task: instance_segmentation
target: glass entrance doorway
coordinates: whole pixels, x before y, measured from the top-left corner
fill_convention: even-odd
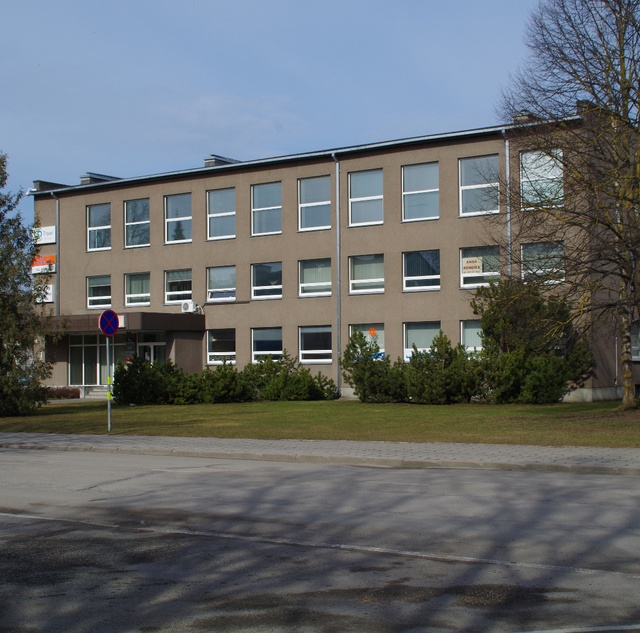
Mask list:
[[[164,332],[143,332],[138,335],[137,355],[153,363],[160,363],[166,361],[166,338]]]
[[[137,355],[152,363],[160,363],[165,361],[166,357],[165,351],[166,347],[165,343],[144,343],[138,345],[138,350]]]

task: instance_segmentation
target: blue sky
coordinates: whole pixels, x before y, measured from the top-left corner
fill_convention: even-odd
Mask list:
[[[35,178],[75,185],[86,171],[126,177],[198,167],[212,153],[247,160],[436,133],[476,128],[499,123],[495,110],[501,87],[526,56],[523,34],[526,21],[537,0],[229,0],[0,0],[0,86],[0,150],[9,156],[9,190],[28,189]],[[27,222],[32,218],[32,200],[28,198],[20,205]]]

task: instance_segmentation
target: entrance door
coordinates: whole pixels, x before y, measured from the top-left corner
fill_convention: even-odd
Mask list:
[[[147,343],[138,344],[138,356],[147,360],[153,363],[160,363],[165,361],[166,357],[165,350],[166,346],[164,342],[160,343],[149,342]]]

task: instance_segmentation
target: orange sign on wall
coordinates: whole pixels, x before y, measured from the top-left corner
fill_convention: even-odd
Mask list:
[[[32,262],[31,273],[34,274],[51,272],[55,272],[56,260],[55,255],[37,255]]]

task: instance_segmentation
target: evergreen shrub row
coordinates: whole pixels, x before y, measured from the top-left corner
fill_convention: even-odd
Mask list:
[[[478,402],[497,404],[517,403],[526,404],[557,403],[566,393],[582,384],[587,365],[574,355],[553,349],[533,354],[523,347],[503,352],[487,349],[475,353],[466,351],[462,344],[453,348],[448,337],[441,331],[434,339],[429,353],[421,352],[414,348],[408,363],[399,358],[393,364],[388,356],[382,358],[376,339],[367,339],[362,332],[353,332],[342,359],[342,375],[362,402],[379,403],[452,404]]]
[[[197,373],[186,373],[169,360],[163,363],[152,363],[136,355],[125,365],[120,363],[115,367],[113,393],[114,401],[119,404],[189,404],[243,402],[266,400],[326,400],[336,397],[336,385],[332,380],[321,374],[314,375],[285,351],[278,362],[270,358],[261,359],[258,363],[248,365],[240,371],[229,363]]]

